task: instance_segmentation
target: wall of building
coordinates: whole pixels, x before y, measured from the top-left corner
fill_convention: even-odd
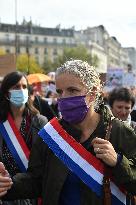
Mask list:
[[[98,71],[103,73],[107,71],[107,68],[111,67],[115,68],[120,67],[126,68],[127,64],[132,64],[133,69],[136,69],[136,50],[133,48],[123,48],[120,44],[115,37],[111,37],[104,27],[103,25],[98,26],[94,27],[88,27],[87,29],[76,31],[73,29],[61,29],[60,26],[55,28],[46,28],[33,25],[32,26],[32,22],[23,22],[23,25],[16,25],[4,24],[0,23],[0,48],[5,50],[8,53],[28,53],[34,56],[41,65],[44,63],[45,59],[49,58],[53,62],[57,56],[62,54],[65,47],[73,47],[77,45],[82,44],[88,49],[91,54],[98,56],[99,62]]]

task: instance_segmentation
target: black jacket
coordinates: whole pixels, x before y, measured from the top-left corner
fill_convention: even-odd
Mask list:
[[[40,114],[47,117],[48,121],[52,119],[54,116],[55,118],[55,114],[48,104],[48,102],[39,96],[35,96],[34,103],[33,103],[36,109],[39,110]]]
[[[43,141],[43,140],[39,138],[34,145],[31,153],[28,171],[26,174],[18,174],[13,178],[14,183],[11,190],[9,190],[7,195],[3,198],[9,199],[30,197],[32,198],[37,196],[42,195],[44,205],[59,205],[59,200],[62,189],[66,179],[70,171],[53,153]],[[135,147],[136,143],[136,136],[132,128],[126,127],[121,121],[114,119],[110,139],[110,140],[116,152],[122,152],[123,156],[122,162],[117,166],[111,169],[114,177],[117,184],[123,184],[127,190],[133,194],[136,194],[136,151]],[[80,180],[81,200],[81,205],[103,205],[103,199],[100,198],[93,192],[87,187],[88,186],[81,181]],[[103,138],[105,131],[105,126],[103,121],[101,120],[98,126],[95,131],[90,137],[90,145],[93,138],[97,136]],[[73,128],[64,122],[62,121],[62,125],[66,131],[73,136],[78,142],[81,134],[77,129]],[[89,146],[85,148],[94,155],[92,146]]]

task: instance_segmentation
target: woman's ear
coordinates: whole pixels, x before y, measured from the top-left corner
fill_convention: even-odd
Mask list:
[[[89,103],[93,102],[95,99],[96,94],[94,93],[90,93],[89,99]]]
[[[97,88],[93,88],[93,89],[89,94],[89,98],[90,96],[89,101],[90,102],[96,101],[95,100],[96,96]]]

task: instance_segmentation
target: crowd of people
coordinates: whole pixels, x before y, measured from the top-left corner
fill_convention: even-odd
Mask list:
[[[135,204],[136,186],[136,141],[135,124],[131,119],[131,112],[135,104],[135,99],[129,89],[125,88],[118,88],[112,91],[108,97],[106,106],[104,103],[102,85],[98,74],[95,69],[86,62],[79,60],[71,60],[64,63],[61,67],[57,68],[55,77],[56,93],[49,93],[45,96],[35,96],[33,88],[28,86],[26,76],[19,72],[14,72],[5,76],[0,89],[0,115],[1,123],[0,132],[2,143],[0,142],[1,149],[0,150],[1,157],[0,168],[0,197],[2,203],[37,203],[39,197],[42,198],[42,205],[120,205]],[[50,97],[52,100],[45,99]]]

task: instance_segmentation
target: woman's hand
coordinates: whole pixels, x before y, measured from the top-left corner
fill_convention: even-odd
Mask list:
[[[11,187],[13,183],[11,178],[10,177],[8,172],[5,168],[5,167],[1,161],[0,163],[0,197],[5,195],[7,192]]]
[[[94,148],[94,152],[96,153],[96,157],[102,160],[103,162],[112,167],[116,166],[117,162],[117,154],[114,149],[114,148],[110,142],[106,140],[96,137],[96,138],[92,140],[92,145]]]

